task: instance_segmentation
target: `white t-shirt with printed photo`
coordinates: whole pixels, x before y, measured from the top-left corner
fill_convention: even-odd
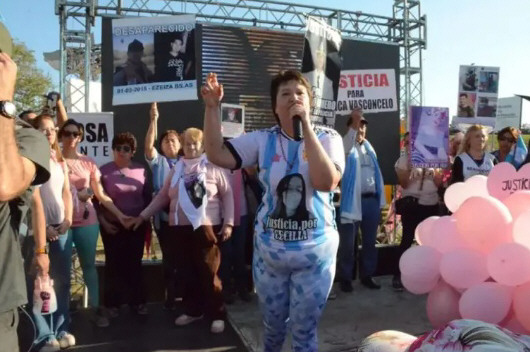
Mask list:
[[[334,192],[323,192],[315,190],[311,185],[309,174],[309,166],[304,141],[298,142],[287,136],[279,126],[264,130],[255,131],[230,140],[226,143],[238,162],[238,167],[259,166],[259,179],[264,189],[264,195],[256,216],[255,230],[259,240],[264,244],[275,248],[293,250],[309,248],[325,241],[327,236],[336,234],[335,213],[332,200]],[[341,174],[345,167],[344,151],[341,138],[337,132],[331,129],[323,127],[314,127],[315,132],[324,149]]]

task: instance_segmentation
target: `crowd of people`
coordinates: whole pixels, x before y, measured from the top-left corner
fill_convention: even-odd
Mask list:
[[[53,278],[58,309],[51,315],[32,314],[38,333],[34,345],[41,351],[56,351],[76,345],[75,338],[69,330],[70,273],[73,246],[78,253],[95,325],[102,328],[108,326],[124,304],[140,315],[149,314],[142,282],[142,259],[145,235],[153,227],[158,237],[163,257],[165,299],[164,310],[173,311],[181,298],[185,312],[174,320],[179,327],[204,318],[209,319],[211,333],[223,333],[227,314],[225,304],[233,302],[236,293],[244,301],[252,300],[245,263],[246,240],[253,240],[253,282],[264,320],[264,351],[281,351],[287,332],[291,331],[293,351],[317,351],[317,324],[332,290],[336,270],[340,290],[351,293],[358,261],[361,284],[370,289],[381,289],[376,279],[377,255],[376,242],[382,207],[386,206],[383,177],[375,150],[366,138],[368,122],[359,108],[353,111],[348,121],[348,131],[342,138],[334,129],[312,125],[310,117],[312,99],[311,86],[298,71],[282,71],[271,81],[270,96],[276,124],[271,128],[250,132],[231,139],[222,138],[220,107],[224,92],[214,73],[209,74],[200,92],[205,105],[204,130],[192,127],[180,132],[169,130],[162,133],[155,148],[158,114],[157,103],[152,103],[143,152],[147,166],[133,160],[138,148],[137,138],[129,132],[118,133],[112,140],[113,161],[98,167],[93,159],[78,152],[84,132],[83,124],[69,118],[60,97],[56,101],[55,117],[48,111],[41,113],[23,112],[17,121],[4,106],[0,113],[0,274],[0,293],[0,322],[3,326],[16,319],[17,307],[31,300],[35,276]],[[517,129],[506,128],[498,132],[499,150],[492,153],[486,151],[488,135],[482,126],[472,125],[466,132],[453,134],[449,151],[450,167],[446,169],[414,168],[409,157],[411,140],[408,132],[403,138],[403,153],[394,165],[402,195],[396,207],[403,224],[403,234],[399,250],[401,254],[412,245],[416,226],[427,217],[444,213],[442,191],[451,183],[463,181],[476,174],[487,175],[498,161],[508,161],[519,167],[511,152],[518,137]],[[17,67],[6,54],[0,53],[0,103],[12,102]],[[102,239],[105,255],[103,302],[99,301],[99,281],[95,261],[99,233]],[[0,339],[10,352],[17,350],[15,323],[15,328],[0,330]],[[300,116],[303,140],[294,139],[293,116]],[[399,268],[396,262],[392,287],[402,291]],[[248,209],[250,195],[259,198],[259,206],[255,211]],[[20,231],[25,269],[25,275],[16,241]],[[361,236],[362,249],[361,258],[357,260],[357,236]],[[249,184],[262,186],[248,195]],[[339,206],[334,205],[334,194],[340,194]]]

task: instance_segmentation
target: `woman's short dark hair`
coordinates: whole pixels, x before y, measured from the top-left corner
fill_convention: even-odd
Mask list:
[[[272,79],[270,89],[270,93],[272,109],[277,122],[279,123],[279,118],[275,111],[277,94],[280,86],[292,80],[296,81],[301,84],[306,88],[309,98],[310,103],[311,107],[313,103],[312,90],[311,85],[303,75],[299,71],[293,70],[287,70],[285,71],[281,71]]]
[[[513,127],[506,127],[502,129],[497,133],[497,139],[500,139],[503,135],[507,133],[510,134],[513,139],[513,143],[514,142],[517,140],[518,136],[518,130]]]
[[[62,138],[64,132],[66,127],[72,125],[76,126],[80,134],[80,138],[82,139],[84,135],[84,126],[80,123],[73,119],[68,119],[60,128],[58,134],[58,138]]]
[[[179,133],[175,130],[166,130],[160,137],[158,143],[159,150],[162,151],[162,145],[163,141],[168,135],[173,134],[174,134],[179,141],[180,144]]]
[[[130,146],[133,152],[134,151],[135,151],[137,147],[137,141],[135,137],[132,133],[128,132],[123,132],[118,134],[113,138],[112,143],[112,149],[114,150],[118,145],[122,145],[126,144]]]

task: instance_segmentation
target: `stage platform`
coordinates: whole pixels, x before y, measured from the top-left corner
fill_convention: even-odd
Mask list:
[[[226,324],[225,333],[216,335],[209,333],[209,323],[202,320],[180,328],[173,324],[178,312],[164,312],[160,303],[148,304],[149,316],[140,316],[123,307],[119,317],[111,320],[111,326],[107,328],[97,328],[89,320],[88,311],[81,310],[72,314],[72,333],[76,336],[78,344],[73,351],[86,352],[218,352],[226,351],[243,352],[255,352],[262,351],[263,331],[262,322],[256,296],[251,303],[239,301],[227,306],[230,324]],[[329,301],[319,327],[319,352],[353,352],[365,337],[376,331],[391,329],[418,335],[431,329],[425,312],[426,296],[418,296],[405,292],[395,292],[391,287],[391,275],[377,278],[382,285],[382,290],[370,290],[354,282],[354,293],[342,293],[336,284],[337,299]],[[32,337],[33,331],[26,317],[21,317],[20,331],[21,335],[21,351],[27,351]],[[288,337],[282,352],[290,351],[290,341]]]
[[[318,352],[354,352],[364,338],[377,331],[386,330],[398,330],[415,335],[419,335],[431,329],[426,314],[426,295],[418,296],[405,292],[395,292],[391,287],[391,276],[384,276],[377,278],[382,285],[381,290],[370,290],[359,284],[358,281],[354,282],[354,293],[344,293],[335,285],[337,299],[328,301],[318,329],[319,347]],[[244,341],[250,352],[261,352],[263,348],[263,332],[261,318],[256,299],[251,303],[237,302],[228,308],[231,322]],[[289,338],[281,352],[291,351]]]
[[[127,307],[123,307],[120,312],[120,316],[110,320],[111,325],[106,328],[97,328],[90,320],[90,316],[86,310],[81,310],[72,314],[71,332],[77,338],[77,346],[71,348],[66,351],[79,352],[222,352],[226,351],[235,352],[245,352],[249,351],[244,345],[241,339],[230,324],[226,324],[225,332],[221,334],[213,334],[209,332],[210,326],[206,320],[200,320],[184,327],[175,327],[174,320],[179,312],[167,312],[162,309],[162,304],[148,304],[149,314],[144,317],[130,311]],[[21,344],[21,352],[27,352],[32,339],[33,329],[30,324],[27,317],[21,317],[19,329]]]

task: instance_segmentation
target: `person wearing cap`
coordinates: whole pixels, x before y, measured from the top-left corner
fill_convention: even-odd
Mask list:
[[[135,39],[128,45],[127,56],[127,60],[124,65],[117,67],[114,74],[113,83],[114,86],[131,85],[149,83],[153,81],[153,74],[142,60],[144,53],[144,46],[139,40]]]
[[[351,282],[353,276],[356,252],[355,250],[356,236],[360,228],[362,235],[362,248],[360,278],[362,284],[371,289],[379,289],[380,285],[374,281],[373,277],[377,264],[376,237],[382,209],[386,203],[384,192],[384,183],[375,151],[366,138],[367,122],[360,109],[355,109],[348,121],[348,131],[343,139],[343,143],[346,156],[346,165],[341,187],[340,219],[341,223],[339,230],[340,239],[338,255],[337,275],[339,279],[341,291],[350,292],[354,289]]]
[[[0,351],[19,352],[17,332],[18,320],[18,307],[27,303],[27,295],[23,263],[18,238],[20,230],[20,223],[31,203],[40,207],[40,211],[35,210],[34,214],[41,214],[41,218],[36,221],[34,228],[35,243],[34,248],[34,256],[40,275],[47,275],[49,268],[49,259],[47,253],[45,237],[46,233],[42,202],[35,203],[38,191],[34,192],[34,186],[47,182],[50,177],[50,149],[49,144],[43,134],[34,129],[19,125],[16,120],[16,108],[13,102],[17,72],[17,66],[5,50],[3,39],[5,28],[0,25],[0,95],[0,216],[2,220],[0,227]]]

